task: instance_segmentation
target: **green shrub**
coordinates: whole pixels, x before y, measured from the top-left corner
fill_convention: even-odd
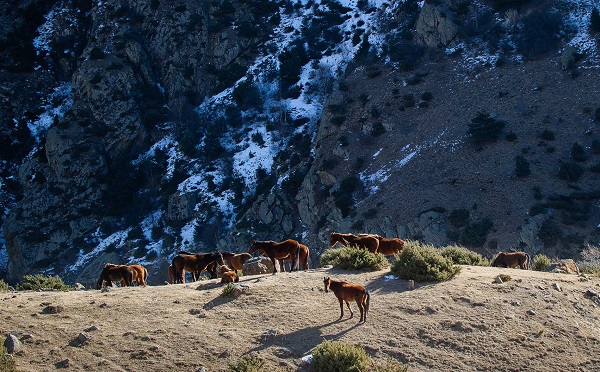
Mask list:
[[[584,148],[581,144],[577,143],[574,143],[572,147],[571,153],[571,157],[573,161],[579,162],[583,162],[587,160],[588,156]]]
[[[553,131],[546,129],[540,134],[540,136],[543,140],[550,141],[554,140],[555,139],[555,135]]]
[[[4,291],[9,289],[9,285],[2,279],[0,279],[0,290],[3,291]]]
[[[312,357],[311,368],[314,371],[343,372],[354,371],[365,371],[370,358],[367,354],[362,346],[349,344],[341,341],[329,341],[325,340],[316,347]]]
[[[569,182],[577,182],[581,177],[586,170],[578,164],[574,162],[565,162],[560,164],[558,177]]]
[[[265,371],[265,362],[259,358],[249,355],[245,355],[234,362],[230,362],[227,370],[231,372],[256,372]]]
[[[600,11],[595,6],[592,10],[590,18],[590,27],[593,31],[598,32],[600,32]]]
[[[64,284],[61,278],[57,276],[53,277],[49,275],[47,276],[40,274],[33,275],[25,275],[23,278],[23,282],[17,285],[17,290],[27,290],[44,291],[57,290],[66,291],[73,290],[73,287],[68,285]]]
[[[221,293],[221,296],[227,298],[234,297],[236,292],[235,290],[235,286],[231,284],[228,284],[224,286]]]
[[[473,247],[480,247],[484,245],[487,239],[487,235],[493,226],[493,222],[488,218],[484,218],[480,220],[469,224],[465,227],[460,236],[460,243],[466,246]]]
[[[547,256],[542,254],[538,254],[533,257],[532,268],[533,270],[538,271],[546,271],[549,266],[551,262],[550,258]]]
[[[449,280],[460,272],[460,267],[454,265],[451,259],[442,256],[441,251],[430,245],[422,244],[418,242],[407,242],[401,252],[395,255],[395,260],[391,269],[392,273],[402,279],[412,279],[420,282]]]
[[[12,355],[8,354],[8,352],[6,348],[2,345],[0,345],[0,371],[7,372],[15,372],[17,371],[16,367],[16,363]]]
[[[329,249],[322,254],[320,261],[321,265],[331,265],[339,269],[348,270],[380,270],[389,267],[389,262],[383,255],[369,252],[367,249],[354,246],[347,246],[341,248]]]
[[[515,175],[518,177],[525,177],[529,175],[531,173],[529,161],[524,157],[521,155],[515,157]]]
[[[481,111],[476,114],[469,125],[468,133],[475,143],[495,142],[499,137],[503,130],[506,124],[505,122],[493,118],[488,112]]]
[[[469,221],[470,215],[469,211],[466,209],[459,209],[452,211],[449,216],[449,222],[454,226],[458,228],[461,228],[467,225]]]
[[[441,250],[441,256],[451,259],[454,264],[463,265],[485,266],[489,266],[489,261],[484,257],[481,254],[460,246],[448,246]]]

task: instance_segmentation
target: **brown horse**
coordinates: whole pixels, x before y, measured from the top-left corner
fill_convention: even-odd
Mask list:
[[[523,252],[500,252],[492,262],[491,265],[493,267],[497,267],[514,268],[519,267],[520,269],[529,270],[531,267],[531,262],[530,257],[527,253]]]
[[[325,288],[325,292],[328,292],[331,288],[338,300],[340,305],[341,314],[338,320],[343,319],[344,311],[343,302],[345,302],[351,314],[350,319],[354,316],[349,304],[350,301],[355,301],[359,308],[361,316],[359,322],[366,322],[367,314],[369,310],[370,302],[370,295],[367,289],[360,285],[352,284],[342,281],[337,281],[333,280],[329,277],[324,277],[323,281]]]
[[[300,251],[299,244],[296,240],[289,239],[281,242],[267,241],[258,241],[254,240],[250,248],[249,253],[252,254],[255,252],[260,251],[264,252],[272,261],[274,269],[273,274],[277,274],[277,268],[275,260],[282,260],[289,257],[293,260],[292,269],[298,269],[298,256]],[[282,268],[281,272],[285,271],[283,266]]]
[[[346,246],[356,246],[367,249],[372,253],[377,253],[379,246],[379,239],[373,235],[365,234],[357,236],[353,234],[347,234],[334,232],[330,232],[330,246],[334,246],[336,243],[340,243]]]
[[[134,270],[124,265],[118,265],[107,263],[101,273],[99,279],[97,283],[97,289],[101,289],[106,282],[106,286],[112,287],[113,285],[112,281],[121,282],[123,286],[132,286],[134,275]]]
[[[146,286],[146,282],[148,274],[146,268],[142,266],[137,264],[127,265],[118,265],[110,263],[106,263],[105,267],[113,267],[124,266],[128,267],[132,269],[134,274],[133,279],[133,283],[142,286]],[[126,282],[124,279],[120,281],[122,286],[126,286]]]
[[[246,252],[237,254],[227,252],[223,252],[223,257],[228,267],[236,271],[236,274],[238,274],[238,271],[243,269],[243,265],[253,256],[251,254]]]
[[[378,250],[377,248],[377,253],[380,253],[386,256],[390,256],[400,252],[402,249],[405,242],[404,240],[397,238],[385,238],[379,235],[375,234],[360,234],[357,236],[372,236],[378,239],[379,243]]]
[[[173,258],[170,271],[172,272],[174,283],[185,283],[184,271],[188,271],[194,273],[199,273],[207,269],[208,265],[216,261],[220,266],[224,264],[223,258],[221,254],[217,252],[210,252],[212,253],[196,254],[192,255],[188,254],[179,254]]]
[[[222,284],[235,282],[239,282],[239,278],[235,270],[230,269],[230,268],[225,265],[221,265],[220,267],[221,277],[221,282]]]
[[[299,244],[299,262],[302,267],[302,270],[308,270],[309,268],[309,249],[306,245],[302,244]],[[285,261],[290,261],[294,262],[292,257],[289,257],[282,260],[279,260],[280,266],[281,271],[286,271],[284,270],[285,266]]]

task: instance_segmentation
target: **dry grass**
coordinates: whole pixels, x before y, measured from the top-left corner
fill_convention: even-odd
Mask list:
[[[389,278],[390,270],[356,273],[322,269],[273,275],[245,276],[240,281],[250,288],[238,297],[227,298],[222,296],[223,287],[215,280],[175,285],[117,288],[105,293],[96,290],[73,292],[1,292],[2,306],[0,329],[2,333],[16,332],[24,341],[24,351],[15,356],[18,371],[38,371],[67,366],[69,370],[120,371],[194,371],[203,366],[209,371],[226,370],[247,354],[263,362],[268,370],[309,370],[302,360],[324,340],[338,340],[363,346],[374,362],[383,365],[392,361],[409,364],[411,371],[448,370],[548,370],[598,370],[600,366],[597,350],[600,346],[600,310],[584,294],[588,288],[598,288],[598,280],[581,282],[576,276],[498,268],[465,266],[458,276],[447,282],[418,284],[416,290],[408,291],[407,281]],[[335,296],[322,290],[323,275],[368,286],[371,293],[371,305],[368,322],[358,325],[358,316],[338,322],[339,306]],[[43,314],[42,309],[49,304],[63,306],[64,310],[56,314]],[[509,283],[493,284],[494,277],[504,273],[514,278]],[[82,331],[91,338],[84,342],[77,341]],[[553,288],[553,282],[559,282],[562,293]]]

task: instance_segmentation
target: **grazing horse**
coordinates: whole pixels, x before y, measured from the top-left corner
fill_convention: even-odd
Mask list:
[[[274,269],[273,274],[277,273],[276,259],[281,260],[288,258],[293,259],[292,270],[298,269],[298,257],[300,250],[299,243],[295,240],[289,239],[281,242],[267,241],[258,241],[254,240],[250,248],[249,253],[252,254],[257,251],[262,251],[271,259]],[[285,267],[281,267],[281,271],[284,272]]]
[[[228,267],[235,271],[238,275],[238,271],[243,269],[243,265],[253,256],[251,254],[246,252],[237,254],[227,252],[223,252],[223,257]]]
[[[500,252],[492,262],[491,265],[493,267],[497,267],[514,268],[519,267],[520,269],[529,270],[531,267],[531,262],[530,257],[527,253],[523,252]]]
[[[171,270],[173,277],[174,283],[185,283],[184,271],[188,271],[194,273],[199,273],[207,269],[210,263],[217,261],[222,266],[224,263],[223,258],[221,254],[217,252],[210,252],[212,253],[196,254],[192,255],[188,254],[179,254],[173,258],[170,271]]]
[[[372,236],[378,239],[379,243],[378,250],[377,248],[377,253],[381,253],[385,256],[390,256],[400,252],[403,248],[405,241],[401,239],[397,238],[385,238],[379,235],[375,234],[360,234],[357,236]]]
[[[345,302],[351,314],[350,319],[354,316],[349,304],[350,301],[355,301],[359,308],[361,316],[359,322],[366,322],[367,314],[369,310],[370,302],[370,295],[367,289],[360,285],[352,284],[342,281],[337,281],[333,280],[329,277],[324,277],[323,281],[325,288],[325,292],[327,292],[331,289],[339,301],[341,314],[338,320],[343,319],[344,311],[343,302]]]
[[[308,270],[309,268],[309,249],[306,245],[302,244],[299,244],[299,262],[302,267],[302,270]],[[285,261],[290,261],[294,262],[292,257],[289,257],[282,260],[279,260],[280,266],[281,271],[284,271]]]
[[[124,265],[118,265],[107,263],[101,273],[99,279],[97,283],[97,289],[101,289],[106,282],[106,286],[112,287],[113,285],[112,281],[121,282],[123,286],[132,286],[134,275],[134,270]]]
[[[235,270],[230,269],[230,268],[225,265],[221,265],[220,267],[221,277],[221,282],[222,284],[235,282],[239,282],[239,278]]]
[[[354,245],[368,250],[372,253],[377,253],[379,246],[379,239],[373,235],[365,234],[357,236],[352,234],[347,234],[334,232],[330,232],[330,246],[334,246],[337,242],[347,246],[352,246]]]
[[[123,266],[128,267],[132,269],[134,274],[133,277],[133,282],[138,285],[146,286],[146,282],[148,274],[146,268],[142,266],[137,264],[127,265],[118,265],[110,263],[106,263],[105,267],[114,267]],[[124,279],[120,281],[122,286],[126,286],[126,280]]]

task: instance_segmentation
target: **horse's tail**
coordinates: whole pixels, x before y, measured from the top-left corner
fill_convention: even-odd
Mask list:
[[[500,256],[500,254],[498,254],[493,260],[490,266],[492,267],[496,267],[498,259]]]
[[[300,271],[300,244],[301,243],[297,242],[296,258],[295,259],[296,267],[296,271]]]
[[[370,302],[370,294],[368,290],[366,289],[365,288],[365,293],[366,299],[364,308],[366,314],[369,310]]]
[[[148,272],[146,268],[144,266],[143,271],[143,275],[144,285],[148,284],[147,283]]]
[[[525,268],[526,270],[530,270],[532,266],[531,261],[530,255],[527,253],[525,253],[526,259]]]

